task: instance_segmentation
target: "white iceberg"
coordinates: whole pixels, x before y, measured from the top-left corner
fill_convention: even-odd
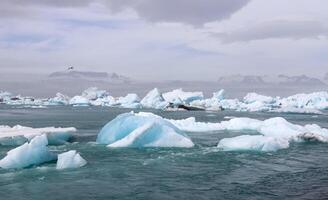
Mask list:
[[[57,166],[56,164],[56,169],[63,169],[74,168],[78,168],[86,165],[87,163],[87,161],[81,157],[79,153],[78,153],[74,150],[70,150],[72,151],[65,152],[58,155]]]
[[[305,94],[298,94],[284,98],[280,99],[279,101],[279,105],[282,107],[287,107],[306,108],[317,109],[321,110],[328,109],[328,92],[313,92],[315,93]]]
[[[142,106],[146,108],[163,109],[168,106],[168,102],[165,101],[162,95],[157,88],[155,88],[149,92],[148,93],[141,101]]]
[[[243,98],[243,102],[248,104],[256,102],[260,102],[268,104],[272,104],[276,102],[276,98],[269,96],[262,95],[255,93],[249,93]]]
[[[0,161],[0,167],[6,169],[10,169],[14,168],[14,169],[27,167],[33,165],[37,165],[42,163],[51,161],[56,159],[56,155],[52,154],[47,148],[48,142],[46,135],[40,135],[42,136],[37,136],[34,138],[28,143],[26,143],[18,147],[7,152],[7,155],[1,160]]]
[[[288,148],[289,146],[289,142],[285,140],[277,138],[264,136],[262,135],[243,135],[232,138],[225,138],[219,141],[218,148],[219,148],[226,151],[241,151],[245,150],[264,151],[275,151],[281,149]]]
[[[316,141],[323,142],[328,142],[328,129],[322,128],[315,124],[307,125],[303,126],[291,123],[280,117],[275,117],[263,121],[249,118],[235,118],[217,123],[200,122],[196,122],[194,117],[180,120],[172,120],[166,119],[169,121],[181,130],[192,132],[221,131],[225,130],[230,131],[238,131],[242,132],[244,131],[256,133],[261,135],[246,135],[229,138],[225,138],[220,141],[218,145],[221,148],[225,150],[253,150],[268,151],[280,149],[288,147],[290,142]]]
[[[48,138],[49,144],[54,145],[63,144],[69,140],[72,136],[72,132],[76,132],[76,129],[72,127],[64,128],[57,128],[53,127],[39,128],[24,127],[24,126],[17,125],[13,127],[7,126],[0,126],[0,144],[5,145],[20,145],[32,139],[37,136],[45,134]]]
[[[308,140],[314,140],[322,142],[328,142],[328,130],[320,127],[314,124],[312,125],[306,125],[304,126],[293,124],[280,117],[275,118],[271,118],[263,121],[253,119],[243,118],[236,118],[229,121],[223,122],[221,124],[225,130],[250,130],[255,131],[264,136],[262,137],[248,136],[241,139],[237,137],[226,139],[221,140],[218,146],[223,147],[225,149],[234,150],[233,146],[228,147],[227,143],[228,144],[235,144],[244,139],[244,141],[253,141],[258,140],[256,145],[263,144],[268,144],[275,147],[271,149],[276,150],[282,148],[287,148],[290,142],[300,142]],[[247,150],[247,144],[245,147],[245,143],[239,143]],[[268,151],[270,148],[258,149],[258,150]],[[257,149],[257,147],[252,147],[248,150]],[[240,148],[235,148],[236,151]]]
[[[91,87],[87,89],[82,92],[82,96],[87,99],[90,100],[95,100],[99,98],[103,98],[110,95],[109,94],[106,90],[100,90],[96,87]]]
[[[183,131],[192,132],[207,132],[212,131],[223,130],[223,128],[221,124],[219,123],[201,122],[196,122],[195,118],[194,117],[190,117],[186,119],[177,120],[169,119],[165,119],[174,125],[178,128]]]
[[[119,115],[113,120],[103,127],[99,134],[98,133],[97,142],[101,144],[106,144],[110,147],[193,147],[194,145],[190,138],[188,138],[186,134],[180,130],[171,123],[165,120],[161,117],[150,113],[134,113],[132,112]]]
[[[86,98],[82,96],[74,96],[71,100],[70,98],[69,104],[75,106],[88,106],[90,105],[90,101]]]
[[[225,91],[223,89],[221,90],[213,93],[213,97],[208,99],[201,99],[195,100],[191,102],[190,103],[191,106],[206,108],[204,109],[208,110],[222,110],[223,107],[221,103],[224,99],[224,95]]]
[[[137,94],[129,94],[124,97],[120,97],[117,101],[116,103],[120,104],[121,107],[126,108],[140,108],[143,106],[140,103],[140,99]]]
[[[51,98],[44,104],[49,105],[68,105],[69,103],[69,97],[60,93],[57,93],[56,96],[57,97]]]
[[[165,101],[175,104],[188,104],[193,101],[197,100],[201,100],[204,99],[204,96],[202,92],[187,92],[183,91],[180,87],[180,89],[176,89],[172,91],[165,93],[162,94]]]

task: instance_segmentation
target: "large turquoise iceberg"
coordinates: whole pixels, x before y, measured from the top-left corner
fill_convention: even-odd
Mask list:
[[[113,120],[104,126],[98,135],[97,142],[101,144],[106,144],[110,147],[193,147],[194,145],[190,138],[182,131],[175,126],[170,122],[166,120],[161,117],[151,113],[147,113],[143,112],[137,113],[130,112],[118,116]]]

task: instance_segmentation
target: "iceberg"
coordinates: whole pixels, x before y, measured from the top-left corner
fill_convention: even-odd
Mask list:
[[[219,147],[223,147],[223,149],[235,150],[239,150],[241,148],[234,148],[239,142],[243,149],[250,149],[248,150],[256,149],[264,151],[276,150],[284,148],[288,148],[290,142],[299,142],[311,140],[312,141],[314,140],[322,142],[328,142],[328,130],[314,124],[304,126],[293,124],[280,117],[272,118],[262,121],[253,119],[245,118],[235,118],[228,121],[220,123],[226,130],[251,130],[255,131],[264,137],[247,136],[240,138],[240,136],[231,138],[227,138],[220,141],[218,145]],[[259,148],[256,145],[260,145],[263,144],[263,147]],[[241,124],[237,122],[244,122]],[[252,144],[256,144],[254,147]],[[268,144],[270,148],[267,146]]]
[[[70,150],[72,151],[65,152],[58,155],[58,161],[57,159],[56,169],[60,169],[77,168],[85,166],[87,163],[87,161],[80,156],[81,155],[74,150]]]
[[[245,135],[229,138],[221,139],[218,145],[221,148],[225,150],[249,150],[272,151],[289,147],[290,142],[300,142],[309,141],[328,142],[328,129],[322,128],[315,124],[310,124],[303,126],[291,123],[280,117],[271,118],[263,121],[249,118],[234,118],[229,120],[216,123],[200,122],[196,122],[194,117],[180,120],[166,119],[181,130],[191,132],[225,131],[245,131],[260,134],[258,135]]]
[[[53,127],[39,128],[24,127],[24,126],[17,125],[13,127],[7,126],[0,126],[0,144],[3,145],[20,145],[34,138],[35,137],[43,134],[47,136],[49,144],[54,145],[58,145],[66,143],[72,136],[72,132],[76,132],[76,129],[72,127],[64,128],[57,128]]]
[[[82,97],[83,97],[89,100],[95,100],[99,98],[103,98],[109,96],[109,93],[105,90],[100,90],[96,87],[91,87],[87,89],[82,92]]]
[[[243,135],[232,138],[225,138],[219,141],[218,148],[219,148],[225,151],[243,151],[247,150],[256,151],[275,151],[280,149],[284,149],[289,147],[289,143],[285,140],[282,140],[278,138],[264,136],[262,135]]]
[[[256,102],[261,102],[267,104],[272,104],[276,102],[276,98],[274,98],[270,96],[266,96],[255,93],[249,93],[243,98],[243,102],[248,104]]]
[[[181,104],[188,104],[193,101],[197,100],[201,100],[204,99],[204,96],[202,92],[187,92],[183,91],[180,87],[180,89],[176,89],[170,92],[164,93],[163,95],[163,99],[164,97],[165,101],[172,103],[176,105]]]
[[[70,98],[69,104],[75,106],[88,106],[90,105],[90,101],[86,98],[82,96],[74,96],[71,100]]]
[[[40,135],[42,136],[37,136],[30,141],[29,143],[25,143],[22,145],[18,147],[7,152],[7,154],[4,158],[0,160],[0,167],[6,169],[13,169],[24,168],[33,165],[37,165],[42,163],[51,161],[56,159],[56,155],[55,155],[49,151],[47,147],[48,143],[48,141],[46,135]]]
[[[124,97],[120,97],[117,101],[118,105],[119,103],[121,107],[126,108],[140,108],[143,106],[139,103],[140,101],[140,99],[137,94],[129,94]]]
[[[178,128],[183,131],[190,132],[207,132],[212,131],[223,130],[223,128],[221,124],[219,123],[201,122],[196,122],[196,120],[194,117],[190,117],[186,119],[177,120],[169,119],[164,119],[166,120],[174,125]]]
[[[162,95],[157,88],[155,88],[149,92],[148,93],[141,101],[142,106],[146,108],[163,109],[167,107],[168,106],[168,102],[165,101]]]
[[[284,98],[280,99],[279,101],[279,105],[282,107],[287,107],[306,108],[317,109],[321,110],[328,109],[328,92],[313,92],[315,93],[305,94],[298,94]]]
[[[114,97],[110,96],[105,96],[107,97],[97,98],[96,100],[90,101],[91,105],[96,106],[114,106],[119,104],[116,101]]]
[[[49,105],[68,105],[69,103],[69,97],[60,93],[57,93],[56,96],[57,97],[51,98],[44,104]]]
[[[119,115],[113,120],[104,126],[100,132],[97,137],[97,143],[106,144],[110,147],[193,147],[194,145],[190,138],[182,131],[180,130],[171,123],[161,117],[151,113],[139,112],[141,113],[134,113],[132,112]]]
[[[191,106],[200,107],[204,108],[207,110],[222,110],[223,107],[221,103],[224,99],[224,95],[225,91],[223,89],[221,90],[213,93],[213,97],[208,99],[201,99],[195,100],[191,102],[190,103]]]

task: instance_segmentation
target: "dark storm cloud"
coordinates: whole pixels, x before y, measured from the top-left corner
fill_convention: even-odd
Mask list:
[[[297,21],[279,20],[274,21],[269,21],[250,26],[240,29],[229,32],[216,34],[224,43],[245,42],[257,40],[271,39],[275,38],[282,39],[296,39],[311,38],[316,39],[320,36],[328,36],[328,28],[318,21]]]
[[[246,5],[250,0],[177,0],[173,1],[161,0],[112,0],[107,2],[111,9],[115,11],[119,11],[126,8],[131,8],[137,12],[140,17],[146,20],[153,22],[178,22],[190,24],[198,26],[203,24],[207,22],[218,21],[228,18],[234,13]]]

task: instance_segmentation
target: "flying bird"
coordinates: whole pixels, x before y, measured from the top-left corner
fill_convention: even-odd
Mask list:
[[[71,66],[70,67],[69,66],[67,70],[70,71],[68,70],[73,70],[74,68],[75,67]]]

